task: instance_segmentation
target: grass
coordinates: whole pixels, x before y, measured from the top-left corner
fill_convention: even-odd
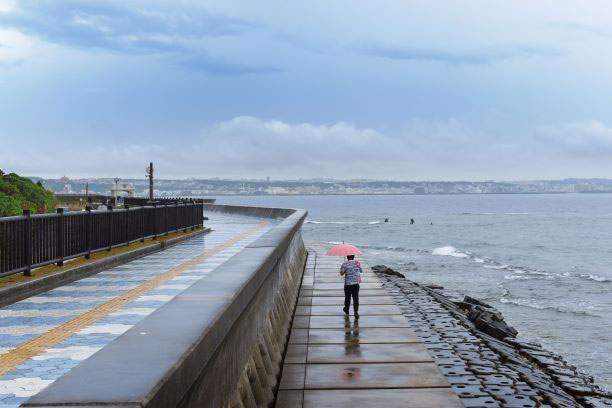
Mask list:
[[[54,264],[48,265],[38,268],[32,270],[32,276],[25,276],[21,273],[16,274],[0,278],[0,288],[8,287],[22,282],[26,282],[34,279],[56,273],[79,266],[85,265],[110,256],[115,255],[150,246],[160,242],[187,235],[194,232],[189,228],[186,233],[182,231],[171,233],[167,236],[158,236],[157,240],[148,239],[143,242],[138,241],[132,243],[128,246],[123,246],[115,248],[110,251],[102,251],[91,254],[90,259],[86,259],[84,256],[64,261],[64,265],[60,267]],[[201,231],[203,227],[197,227],[195,231]]]

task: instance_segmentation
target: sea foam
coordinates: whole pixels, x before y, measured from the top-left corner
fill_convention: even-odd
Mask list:
[[[592,274],[580,274],[579,277],[583,279],[590,280],[598,282],[607,283],[612,282],[612,280],[611,279]]]
[[[442,247],[436,248],[432,251],[432,255],[443,256],[450,256],[460,258],[469,258],[468,254],[457,251],[455,247],[451,246],[446,246]]]

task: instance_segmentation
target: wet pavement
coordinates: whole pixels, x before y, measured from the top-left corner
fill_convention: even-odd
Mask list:
[[[110,269],[7,306],[0,308],[0,408],[16,407],[49,385],[195,283],[203,279],[213,270],[269,230],[276,221],[251,217],[231,216],[212,213],[206,226],[212,228],[213,232],[199,236],[167,249]]]
[[[276,404],[276,408],[317,407],[420,407],[462,407],[462,404],[422,341],[414,332],[393,299],[374,274],[364,264],[360,294],[359,318],[354,318],[352,306],[350,315],[345,315],[342,310],[344,300],[343,279],[338,272],[343,259],[323,256],[327,248],[313,243],[309,247],[309,256],[296,309]]]

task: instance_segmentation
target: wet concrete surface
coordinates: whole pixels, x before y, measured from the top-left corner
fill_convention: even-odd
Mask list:
[[[333,306],[329,305],[330,306],[298,306],[296,312],[297,315],[309,315],[314,316],[318,315],[325,316],[344,316],[344,312],[337,305]],[[394,305],[370,305],[369,303],[368,307],[361,310],[361,316],[372,315],[386,315],[401,314],[400,310]]]
[[[381,315],[371,316],[365,314],[359,318],[359,327],[375,327],[379,328],[392,327],[409,327],[409,324],[403,316],[398,314],[390,315]],[[310,328],[332,328],[344,327],[345,323],[345,318],[342,316],[310,316]],[[364,305],[359,309],[364,314],[368,305]],[[339,309],[342,309],[343,305],[338,305]]]
[[[364,264],[360,294],[359,318],[355,318],[351,304],[350,315],[345,315],[342,310],[344,301],[343,278],[339,276],[339,269],[342,259],[320,256],[327,249],[315,245],[309,249],[309,255],[291,331],[276,403],[278,408],[315,407],[446,407],[451,408],[463,406],[440,368],[434,361],[421,339],[413,330],[393,299],[376,276]]]
[[[301,299],[303,303],[298,303],[298,305],[302,304],[305,305],[320,306],[331,305],[336,307],[344,302],[344,297],[325,297],[321,296],[321,297],[310,298],[306,297]],[[360,298],[360,304],[365,305],[365,304],[384,305],[394,304],[392,298],[388,296],[364,296]]]
[[[350,363],[407,362],[422,362],[433,361],[428,352],[421,343],[377,344],[361,344],[358,339],[348,340],[343,344],[324,344],[308,345],[307,363]]]
[[[377,343],[404,343],[421,342],[421,339],[409,328],[386,328],[382,330],[375,328],[360,327],[358,333],[353,333],[344,329],[310,329],[307,335],[307,340],[309,344],[343,344],[348,341],[352,341],[357,337],[360,344]]]
[[[462,407],[453,392],[449,389],[422,388],[418,389],[405,389],[367,389],[351,390],[348,392],[344,390],[310,390],[304,392],[304,400],[303,407],[307,408],[322,407],[350,408],[357,407],[413,408],[445,408]]]
[[[340,288],[336,290],[310,290],[306,289],[302,294],[305,296],[322,297],[344,297],[344,293],[343,288]],[[360,289],[359,297],[375,296],[379,297],[384,296],[388,293],[382,288],[376,289],[364,289]]]
[[[310,389],[349,388],[420,388],[447,387],[448,383],[435,365],[427,363],[403,363],[381,364],[376,363],[372,364],[309,364],[304,386]]]

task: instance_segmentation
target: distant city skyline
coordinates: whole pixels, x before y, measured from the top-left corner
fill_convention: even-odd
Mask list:
[[[612,54],[608,52],[612,29],[612,8],[607,0],[518,2],[510,0],[439,1],[314,1],[282,4],[268,0],[244,1],[83,0],[0,0],[0,167],[25,175],[48,177],[73,176],[107,176],[142,177],[148,161],[154,161],[164,177],[288,178],[323,177],[407,180],[504,180],[612,177],[612,112],[609,100],[612,93]]]
[[[155,182],[154,193],[155,197],[196,197],[222,195],[318,195],[341,194],[470,194],[529,193],[612,193],[612,179],[581,179],[514,181],[510,182],[488,181],[484,182],[468,181],[401,181],[379,180],[339,180],[327,179],[275,180],[267,179],[235,180],[212,178],[214,179],[159,179]],[[117,179],[105,178],[70,179],[65,177],[58,179],[34,179],[41,182],[48,189],[59,194],[95,194],[108,195],[109,191],[114,195],[112,191]],[[144,179],[121,179],[122,189],[128,190],[140,196],[148,196],[148,180]]]

